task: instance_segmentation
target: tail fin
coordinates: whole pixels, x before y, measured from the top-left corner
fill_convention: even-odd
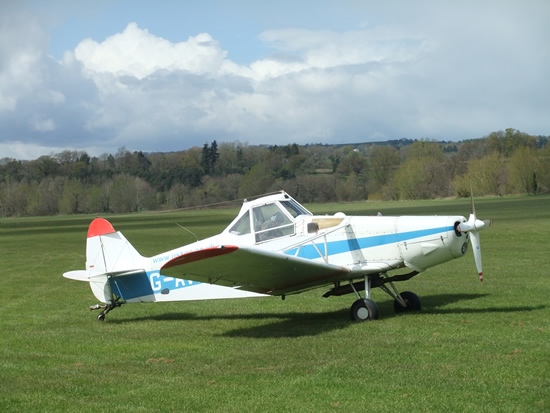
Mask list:
[[[117,274],[132,273],[139,269],[143,268],[144,259],[130,243],[120,232],[116,232],[113,227],[107,220],[100,218],[96,218],[90,225],[87,236],[86,253],[86,269],[83,271],[72,271],[64,274],[64,277],[77,280],[89,282],[92,290],[97,299],[105,303],[111,302],[113,298],[108,276]]]
[[[97,218],[89,226],[86,250],[86,268],[91,274],[95,274],[119,272],[136,269],[141,267],[143,263],[143,258],[124,236],[120,232],[116,232],[109,222],[101,218]]]

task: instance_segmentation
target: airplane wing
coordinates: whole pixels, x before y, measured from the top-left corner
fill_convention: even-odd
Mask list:
[[[351,272],[348,268],[340,266],[316,262],[306,259],[249,247],[221,246],[187,253],[169,261],[160,268],[161,275],[231,287],[253,292],[274,295],[281,295],[299,291],[345,278]]]

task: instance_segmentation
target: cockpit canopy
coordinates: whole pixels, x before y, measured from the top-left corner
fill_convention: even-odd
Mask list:
[[[309,211],[287,194],[283,193],[276,195],[262,198],[249,202],[245,202],[238,217],[230,225],[226,231],[233,235],[244,236],[244,235],[253,234],[256,243],[294,234],[296,230],[295,223],[297,217],[301,215],[312,215]]]

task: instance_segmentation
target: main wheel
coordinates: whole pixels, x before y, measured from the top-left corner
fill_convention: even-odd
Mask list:
[[[352,321],[359,321],[374,320],[378,319],[378,308],[375,302],[369,299],[357,299],[352,305],[350,309],[350,317]]]
[[[421,308],[421,303],[419,297],[415,293],[408,291],[404,291],[406,292],[399,293],[407,305],[406,307],[403,307],[400,302],[396,299],[394,302],[394,309],[396,313],[400,313],[414,311],[419,311]]]

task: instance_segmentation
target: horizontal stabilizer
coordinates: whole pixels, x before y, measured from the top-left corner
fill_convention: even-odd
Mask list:
[[[63,277],[74,280],[81,281],[89,281],[90,277],[88,271],[82,270],[77,270],[73,271],[70,271],[63,274]]]
[[[64,277],[70,279],[80,281],[89,281],[97,277],[109,276],[116,277],[120,277],[143,273],[146,271],[143,269],[135,269],[131,270],[117,271],[105,273],[92,273],[88,271],[84,270],[79,270],[67,272],[63,274]]]

